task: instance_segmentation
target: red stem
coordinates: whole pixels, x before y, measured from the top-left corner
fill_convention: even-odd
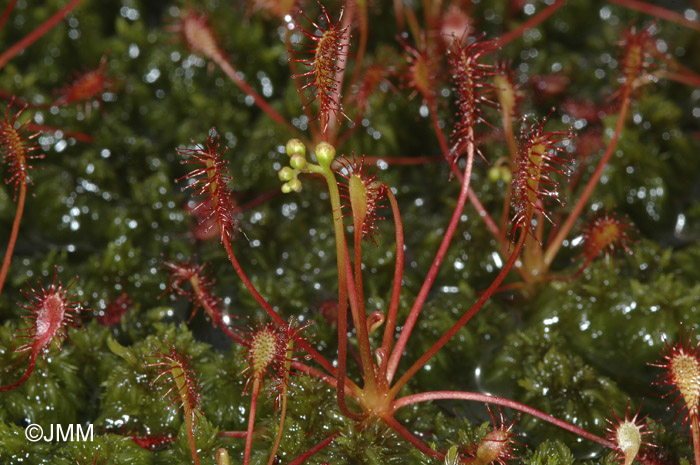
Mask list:
[[[287,397],[291,364],[292,360],[294,347],[293,346],[293,341],[288,342],[287,356],[287,360],[285,363],[285,368],[282,383],[282,390],[280,394],[282,400],[280,410],[281,410],[278,430],[268,460],[267,465],[274,465],[281,440],[284,430],[287,408]]]
[[[350,411],[345,401],[345,388],[347,356],[347,279],[343,279],[345,274],[339,276],[339,291],[338,314],[337,326],[338,348],[338,361],[337,363],[338,369],[336,373],[336,395],[339,408],[344,415],[351,418],[359,420],[362,416]],[[346,273],[345,268],[342,273]]]
[[[352,279],[346,270],[347,248],[340,204],[338,188],[333,172],[329,169],[319,171],[326,181],[331,200],[331,214],[333,215],[334,231],[336,246],[336,259],[338,279],[338,311],[337,324],[338,348],[337,369],[329,373],[336,375],[336,394],[338,406],[342,414],[354,420],[361,420],[365,416],[350,411],[345,400],[345,390],[347,355],[347,321],[348,299],[348,279]]]
[[[29,131],[36,132],[53,132],[62,131],[64,138],[72,138],[79,142],[86,143],[91,143],[95,140],[91,135],[78,132],[66,131],[61,128],[53,126],[31,123],[26,126]],[[37,106],[33,106],[33,108],[37,108]],[[17,99],[16,102],[20,102]]]
[[[445,156],[400,157],[386,157],[388,158],[367,156],[364,159],[367,164],[376,164],[380,160],[390,165],[420,165],[428,163],[437,163],[445,161]],[[470,188],[468,194],[468,198],[489,230],[495,238],[505,237],[501,230],[480,201],[474,191]],[[457,166],[453,165],[452,171],[461,183],[463,178],[463,174],[459,170]]]
[[[12,258],[14,249],[16,242],[25,204],[27,188],[26,185],[26,178],[21,183],[19,197],[10,237],[0,272],[0,293],[1,295],[6,279]]]
[[[600,178],[605,167],[610,160],[622,131],[624,125],[629,104],[630,90],[629,85],[625,85],[623,90],[622,99],[622,106],[617,121],[613,137],[597,166],[595,171],[586,185],[582,194],[578,199],[571,212],[553,240],[548,246],[544,256],[544,264],[549,267],[563,242],[573,227],[575,222],[579,217],[588,200],[596,186]]]
[[[5,91],[0,88],[0,98],[13,101],[16,104],[21,107],[25,107],[37,108],[37,106],[23,99]],[[44,105],[40,105],[40,107],[44,107]]]
[[[222,241],[229,259],[239,277],[253,297],[279,327],[288,325],[284,320],[270,305],[260,294],[251,282],[241,267],[232,250],[231,245],[228,241]],[[336,377],[336,370],[329,361],[318,352],[305,341],[301,338],[296,338],[295,343],[297,344],[312,357],[325,369]],[[221,231],[223,230],[222,225],[219,225]]]
[[[330,435],[326,438],[290,462],[289,465],[299,465],[304,463],[307,459],[323,449],[329,445],[341,432],[337,432]]]
[[[397,26],[398,32],[403,32],[405,28],[404,19],[404,9],[403,0],[393,0],[394,14]]]
[[[360,108],[360,112],[350,121],[354,124],[339,136],[337,137],[334,145],[337,147],[341,147],[347,139],[348,140],[359,128],[363,127],[360,123],[364,118],[366,113],[367,105],[362,105]]]
[[[553,4],[545,8],[528,20],[523,23],[515,29],[503,35],[497,39],[498,44],[502,47],[506,45],[521,36],[524,32],[537,26],[548,18],[567,2],[565,0],[556,0]]]
[[[528,235],[525,231],[521,231],[519,240],[513,252],[508,261],[495,279],[483,294],[479,298],[475,304],[446,332],[406,371],[395,385],[393,385],[389,394],[392,398],[396,396],[403,385],[439,351],[456,333],[461,328],[481,309],[483,305],[499,287],[517,260]]]
[[[661,53],[654,49],[652,52],[654,56],[662,61],[666,64],[667,69],[661,69],[654,73],[657,76],[695,87],[700,87],[700,77],[697,73],[676,60],[670,55],[665,53]]]
[[[10,60],[37,40],[51,29],[64,18],[65,15],[79,5],[83,0],[71,0],[68,4],[35,29],[29,34],[3,52],[0,56],[0,69],[2,69]]]
[[[422,286],[389,359],[387,375],[389,382],[392,380],[405,347],[412,330],[422,309],[424,303],[435,279],[456,231],[468,194],[474,155],[474,145],[469,143],[467,151],[467,162],[465,168],[460,194],[455,209],[440,246],[434,259],[430,269]]]
[[[337,388],[337,379],[314,368],[294,360],[290,366],[296,370],[318,378],[335,389]],[[361,392],[361,389],[352,381],[346,378],[344,391],[346,396],[348,395],[356,399],[358,399]]]
[[[442,130],[439,125],[439,122],[437,116],[437,106],[435,98],[431,98],[429,102],[430,112],[432,124],[435,132],[437,136],[443,155],[448,162],[451,162],[450,157],[450,150],[446,139]]]
[[[17,2],[17,0],[10,0],[6,7],[3,11],[2,16],[0,16],[0,31],[2,30],[4,26],[12,12]]]
[[[700,425],[699,416],[696,408],[696,412],[692,415],[691,424],[691,432],[694,454],[695,461],[695,465],[700,465]]]
[[[386,416],[381,418],[384,422],[418,449],[426,455],[437,458],[440,460],[444,460],[444,455],[430,448],[422,441],[410,432],[394,418],[390,416]]]
[[[17,381],[9,385],[0,386],[0,392],[10,391],[18,387],[27,381],[31,375],[36,364],[37,352],[32,349],[32,350],[28,366],[25,372],[21,378]]]
[[[225,57],[223,53],[219,51],[212,55],[212,58],[219,66],[222,70],[243,92],[253,98],[257,106],[271,118],[275,122],[285,127],[293,133],[299,132],[289,122],[265,101],[246,81],[239,77],[236,70]]]
[[[656,56],[660,56],[670,69],[679,73],[673,72],[669,74],[673,76],[677,76],[677,80],[700,88],[700,74],[684,65],[668,54],[657,53]],[[669,77],[669,79],[673,79],[673,77]]]
[[[186,411],[190,409],[186,409],[185,413],[185,417],[186,425],[188,432],[188,441],[190,448],[191,454],[193,459],[194,465],[201,465],[198,457],[196,445],[194,437],[194,429],[193,418],[194,414],[192,411],[188,412]]]
[[[252,442],[257,402],[261,384],[259,376],[255,376],[253,384],[249,414],[244,455],[243,465],[249,465]]]
[[[348,252],[346,248],[346,275],[348,282],[348,292],[351,305],[354,322],[356,329],[361,358],[363,375],[365,386],[374,389],[376,385],[376,374],[374,369],[367,325],[367,321],[363,298],[363,290],[361,268],[361,224],[358,230],[356,221],[354,234],[355,246],[355,255],[356,277],[355,281],[352,280],[352,270]]]
[[[501,236],[499,237],[499,241],[502,246],[502,252],[504,249],[503,244],[507,244],[506,235],[507,227],[509,222],[510,212],[510,208],[512,192],[512,188],[511,183],[507,183],[506,190],[504,197],[501,216],[500,228]]]
[[[197,279],[190,278],[189,281],[191,286],[194,291],[197,301],[212,320],[215,326],[220,327],[223,332],[229,337],[238,343],[247,346],[247,341],[242,337],[231,330],[224,322],[220,311],[211,307],[206,299]]]
[[[508,168],[512,171],[515,165],[518,150],[513,131],[512,115],[504,112],[501,108],[501,118],[503,127],[503,131],[509,148],[510,156],[507,163]],[[502,235],[500,238],[503,252],[506,249],[503,246],[506,242],[506,234],[510,210],[510,205],[512,193],[512,187],[511,183],[507,183],[502,210],[500,227]]]
[[[501,232],[501,230],[479,199],[475,192],[470,188],[468,192],[468,199],[477,212],[480,218],[482,218],[485,224],[495,239],[501,242],[501,247],[503,250],[507,249],[507,242],[505,239],[505,231]],[[452,173],[456,176],[460,183],[463,182],[463,175],[455,164],[452,164]]]
[[[272,198],[276,196],[281,194],[281,188],[274,188],[266,191],[256,197],[252,200],[244,204],[241,204],[236,207],[236,211],[245,211],[254,208]]]
[[[607,0],[611,3],[631,9],[672,22],[700,31],[700,22],[686,19],[683,15],[656,5],[636,0]]]
[[[506,235],[505,231],[502,231],[490,215],[484,206],[480,201],[473,189],[470,189],[468,193],[468,198],[470,202],[476,210],[479,216],[484,222],[487,228],[495,238],[501,242],[503,250],[505,249],[506,239]]]
[[[385,355],[388,355],[391,348],[391,343],[393,339],[397,315],[400,302],[400,297],[403,274],[404,260],[404,234],[402,221],[396,198],[390,188],[387,188],[387,193],[391,206],[394,222],[396,241],[396,257],[392,291],[389,309],[387,313],[386,323],[382,342],[382,346],[385,351]],[[384,372],[381,376],[385,376]]]
[[[516,402],[511,400],[489,395],[477,393],[458,391],[433,391],[407,396],[396,400],[393,404],[396,409],[419,402],[423,402],[435,400],[447,399],[466,400],[493,404],[517,410],[555,425],[556,426],[571,432],[579,436],[590,440],[609,448],[615,449],[616,445],[612,442],[599,437],[576,426],[555,418],[527,405]]]
[[[700,79],[697,75],[686,73],[682,73],[667,71],[663,71],[658,74],[662,77],[668,80],[676,81],[676,82],[694,87],[700,88]]]

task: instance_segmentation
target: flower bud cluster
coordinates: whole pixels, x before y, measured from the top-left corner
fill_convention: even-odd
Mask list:
[[[290,139],[286,145],[286,152],[290,159],[290,165],[282,168],[278,171],[278,177],[284,183],[281,188],[283,193],[299,192],[302,186],[298,176],[301,173],[309,172],[310,165],[306,158],[306,148],[303,142],[298,139]],[[321,142],[316,146],[315,155],[322,170],[330,170],[331,165],[335,157],[335,148],[330,144],[326,142]],[[317,170],[319,165],[313,165]]]

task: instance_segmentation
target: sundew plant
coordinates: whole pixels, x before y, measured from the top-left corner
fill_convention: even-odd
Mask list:
[[[0,238],[4,253],[0,267],[0,464],[257,464],[470,464],[700,464],[700,141],[700,5],[697,1],[479,0],[428,1],[204,0],[8,0],[0,6],[0,148],[4,186],[0,191]],[[28,434],[37,427],[92,427],[93,437],[43,439]]]

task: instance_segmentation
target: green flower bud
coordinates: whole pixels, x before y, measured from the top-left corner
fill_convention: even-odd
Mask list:
[[[298,155],[304,158],[305,154],[305,147],[302,141],[298,139],[290,139],[286,145],[286,151],[287,155],[291,157],[295,155]]]
[[[316,157],[320,165],[325,168],[329,168],[335,156],[336,152],[335,148],[330,144],[326,142],[320,142],[316,147],[315,151]]]
[[[294,171],[289,167],[284,167],[278,171],[278,176],[281,181],[289,181],[293,179],[295,175],[294,176]]]
[[[292,190],[288,183],[286,183],[282,185],[281,190],[284,194],[287,194],[292,192]]]
[[[502,172],[501,176],[504,182],[504,183],[509,184],[512,180],[513,175],[512,172],[509,167],[505,166],[502,168]]]
[[[488,177],[491,182],[496,182],[500,180],[507,184],[511,182],[512,178],[512,173],[508,165],[504,164],[497,164],[488,169]]]
[[[497,182],[500,178],[500,169],[499,167],[494,165],[489,168],[488,173],[488,177],[489,181],[493,182]]]
[[[290,189],[296,192],[297,192],[301,191],[302,185],[300,180],[296,178],[291,180],[285,185],[288,185]]]
[[[291,167],[297,169],[297,170],[301,170],[305,167],[307,162],[305,158],[303,156],[299,155],[292,155],[290,162]]]

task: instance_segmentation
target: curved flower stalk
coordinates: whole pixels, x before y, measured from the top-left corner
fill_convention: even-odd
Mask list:
[[[151,387],[157,384],[167,391],[162,396],[171,399],[171,405],[177,405],[178,409],[182,408],[188,434],[188,440],[193,461],[195,465],[200,465],[194,435],[195,423],[202,414],[200,409],[201,405],[201,397],[199,384],[191,367],[190,357],[171,345],[167,345],[167,353],[155,348],[147,358],[147,362],[143,366],[156,370],[157,375],[151,382]]]
[[[379,203],[386,198],[388,187],[379,181],[376,175],[369,172],[370,168],[364,164],[364,156],[358,161],[355,157],[351,160],[341,158],[336,173],[345,179],[347,183],[339,184],[341,195],[349,204],[345,205],[350,207],[355,229],[361,238],[376,244],[375,235],[378,229],[377,221],[385,219],[376,212],[380,208]]]
[[[351,418],[358,420],[362,418],[360,414],[350,411],[345,401],[346,391],[346,378],[345,374],[347,354],[347,321],[349,281],[352,277],[352,273],[348,272],[349,262],[347,258],[347,248],[341,212],[341,199],[338,186],[332,166],[336,153],[335,148],[327,142],[322,142],[316,146],[315,153],[318,164],[309,163],[306,159],[306,149],[303,143],[297,139],[292,139],[286,145],[286,150],[290,158],[290,167],[282,168],[278,174],[284,182],[288,177],[292,178],[283,184],[283,193],[301,190],[301,182],[297,176],[302,173],[316,173],[322,175],[326,181],[329,191],[331,206],[333,213],[334,232],[336,240],[336,258],[338,277],[338,317],[337,321],[338,341],[338,369],[328,372],[335,375],[338,405],[342,413]],[[372,357],[365,331],[367,327],[360,315],[353,311],[353,319],[358,330],[362,332],[360,343],[363,368],[372,366]],[[374,387],[375,382],[374,377],[369,376],[366,381]],[[353,310],[358,309],[353,305]]]
[[[308,157],[305,143],[295,138],[286,144],[289,164],[278,171],[284,193],[301,191],[303,174],[322,175],[327,184],[335,237],[338,284],[337,321],[338,339],[337,366],[331,366],[296,336],[285,338],[286,322],[257,291],[244,274],[231,249],[232,234],[221,237],[229,258],[245,285],[274,321],[251,331],[253,335],[244,343],[249,351],[249,386],[252,392],[244,459],[246,465],[250,462],[257,399],[268,371],[288,373],[290,368],[319,377],[336,388],[337,403],[342,414],[360,424],[371,418],[378,418],[421,451],[434,457],[443,458],[442,452],[433,450],[395,418],[398,409],[418,402],[445,399],[485,402],[519,410],[609,448],[621,450],[624,456],[636,455],[631,424],[636,425],[636,416],[630,421],[622,421],[624,431],[614,438],[602,438],[520,403],[479,393],[448,391],[427,392],[399,398],[403,388],[485,304],[519,262],[536,276],[547,270],[542,241],[551,203],[561,203],[561,183],[569,175],[569,159],[565,144],[570,139],[570,131],[545,131],[546,118],[526,126],[518,150],[511,150],[512,200],[514,215],[507,260],[492,283],[463,315],[404,371],[399,372],[400,362],[458,227],[468,195],[474,156],[478,152],[475,124],[486,121],[482,112],[484,105],[495,104],[495,91],[507,119],[513,119],[517,91],[506,75],[497,89],[490,79],[497,69],[480,61],[496,45],[492,42],[472,42],[466,46],[455,41],[450,51],[459,111],[452,143],[448,143],[441,131],[436,109],[437,72],[427,45],[420,51],[409,49],[408,82],[429,106],[443,154],[452,161],[459,155],[466,154],[464,170],[460,175],[461,189],[455,208],[431,266],[405,321],[398,322],[404,252],[402,221],[394,193],[365,167],[364,161],[337,159],[335,146],[325,141],[314,146],[315,159]],[[304,33],[311,42],[307,58],[293,60],[309,67],[300,86],[304,90],[311,89],[311,100],[320,106],[318,118],[323,139],[331,138],[326,131],[330,116],[342,110],[339,97],[339,62],[346,51],[343,44],[345,28],[341,18],[335,24],[322,6],[326,24],[319,25],[309,20],[318,30]],[[395,226],[397,259],[388,312],[366,312],[362,270],[362,238],[371,238],[376,229],[377,203],[388,198]],[[484,463],[507,459],[513,452],[505,446],[512,444],[511,425],[495,426],[493,437],[460,461],[468,463]],[[643,36],[632,35],[623,65],[623,106],[637,85],[633,70],[644,70]],[[327,373],[294,361],[282,367],[284,343],[293,341],[319,361]],[[591,231],[591,245],[587,252],[590,258],[609,249],[614,231],[609,226]],[[346,376],[348,345],[356,346],[361,383],[355,384]],[[383,324],[386,328],[380,344],[369,336]],[[353,229],[350,246],[344,216],[351,216]],[[348,310],[353,320],[356,336],[349,335]],[[321,449],[335,438],[331,434],[317,445]],[[291,463],[298,463],[313,454],[311,450]],[[353,407],[348,401],[348,396],[358,401]],[[349,207],[350,215],[342,214]]]
[[[22,107],[15,115],[10,116],[10,110],[15,100],[12,100],[6,110],[4,120],[0,120],[0,152],[7,167],[7,176],[5,180],[5,184],[12,184],[14,188],[14,198],[18,203],[10,236],[0,272],[0,293],[2,292],[9,268],[17,239],[26,201],[28,186],[33,183],[29,173],[35,167],[30,164],[32,160],[45,158],[44,154],[33,154],[41,148],[34,141],[40,133],[28,133],[27,128],[29,121],[18,126],[18,120],[27,107]]]
[[[221,241],[229,260],[239,277],[255,300],[279,328],[288,324],[257,290],[243,270],[232,249],[231,242],[238,228],[238,224],[233,215],[233,206],[231,200],[231,192],[228,185],[231,179],[228,169],[228,161],[221,159],[227,148],[220,149],[219,138],[211,135],[216,131],[212,128],[206,142],[206,147],[195,143],[195,148],[189,149],[178,149],[178,153],[188,157],[180,163],[196,166],[191,172],[177,180],[188,180],[192,183],[184,188],[192,187],[198,196],[204,197],[202,201],[194,210],[204,209],[206,213],[203,222],[209,218],[214,220],[219,229]],[[325,369],[332,374],[336,372],[332,364],[301,338],[295,341],[305,352],[311,356]]]
[[[394,193],[369,173],[362,162],[341,159],[338,170],[333,168],[336,152],[332,145],[323,142],[314,149],[318,164],[307,161],[305,148],[299,140],[290,140],[287,145],[291,166],[282,168],[279,173],[288,193],[301,189],[299,174],[314,173],[323,175],[327,182],[331,202],[336,240],[338,272],[338,369],[334,376],[339,408],[344,415],[360,422],[376,416],[425,454],[443,459],[443,454],[430,448],[394,418],[399,408],[418,402],[442,399],[457,399],[482,402],[509,407],[529,414],[610,448],[614,447],[613,443],[523,404],[493,396],[467,392],[427,392],[405,397],[398,397],[403,386],[475,315],[498,288],[514,266],[528,237],[532,218],[541,208],[541,196],[547,193],[554,196],[555,184],[544,182],[549,171],[559,171],[557,150],[553,148],[559,134],[542,132],[541,125],[533,125],[533,145],[540,148],[535,156],[542,160],[529,159],[537,168],[529,168],[528,175],[534,182],[525,185],[527,204],[522,210],[512,254],[494,281],[472,306],[417,360],[394,382],[394,377],[408,340],[454,233],[455,223],[466,200],[464,188],[446,235],[407,320],[403,324],[398,340],[392,348],[400,297],[403,262],[403,228]],[[383,312],[366,314],[361,269],[362,258],[360,248],[364,220],[368,210],[376,205],[377,198],[368,192],[376,186],[389,199],[396,229],[397,263],[389,308],[386,317]],[[346,403],[347,335],[347,320],[348,302],[357,333],[363,385],[352,389],[362,412],[351,410]],[[483,463],[508,457],[512,450],[507,446],[511,443],[510,424],[505,427],[495,427],[492,437],[464,463]],[[343,197],[349,202],[353,218],[354,261],[349,253],[341,210]],[[368,334],[384,323],[386,328],[380,347],[373,347]],[[346,178],[347,184],[337,182],[336,175]],[[329,438],[318,447],[325,447],[333,438]],[[473,149],[468,154],[473,158]]]
[[[374,242],[374,234],[377,228],[376,221],[381,219],[377,214],[378,203],[387,196],[389,190],[386,185],[378,181],[375,175],[370,174],[363,161],[358,163],[356,159],[351,162],[344,158],[340,163],[340,168],[336,170],[337,174],[346,179],[347,184],[339,182],[341,197],[346,199],[349,203],[353,220],[354,282],[351,281],[350,261],[346,257],[346,271],[348,275],[348,285],[351,309],[355,326],[358,332],[358,337],[361,341],[360,346],[363,371],[371,370],[375,371],[368,335],[385,321],[384,313],[376,312],[367,317],[364,301],[364,291],[362,269],[362,250],[361,243],[363,238]],[[374,384],[371,380],[368,384],[372,386]]]
[[[54,274],[51,284],[45,289],[39,281],[36,289],[28,285],[30,290],[23,293],[30,303],[22,307],[31,313],[24,317],[31,324],[20,337],[28,341],[16,349],[15,353],[23,353],[20,359],[29,356],[29,363],[23,376],[15,382],[8,385],[0,386],[0,392],[12,390],[20,386],[30,378],[40,354],[45,356],[53,343],[60,349],[62,343],[68,336],[67,327],[77,327],[76,317],[82,309],[82,304],[75,299],[76,294],[70,294],[70,290],[77,280],[78,277],[65,287],[57,278],[56,270]]]

